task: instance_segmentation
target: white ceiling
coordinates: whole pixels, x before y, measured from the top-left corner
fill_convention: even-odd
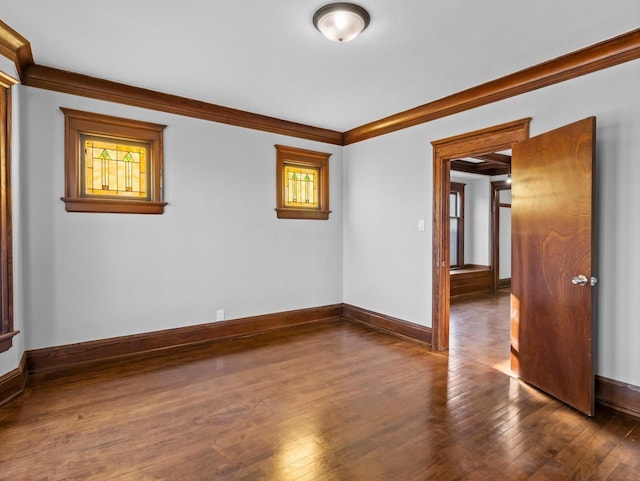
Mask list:
[[[371,15],[371,25],[361,36],[346,45],[327,41],[310,23],[316,9],[331,1],[305,0],[0,0],[0,18],[31,41],[36,63],[307,124],[343,131],[513,72],[640,27],[640,0],[357,0]]]

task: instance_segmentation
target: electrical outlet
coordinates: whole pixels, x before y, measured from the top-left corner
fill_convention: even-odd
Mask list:
[[[418,231],[424,231],[425,229],[425,220],[423,219],[419,219],[418,222]]]
[[[217,313],[217,321],[221,321],[225,319],[225,313],[224,309],[218,309],[216,315]]]

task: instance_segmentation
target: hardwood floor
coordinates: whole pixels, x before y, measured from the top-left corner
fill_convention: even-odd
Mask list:
[[[160,481],[177,480],[386,480],[638,480],[640,471],[640,420],[603,410],[592,420],[483,363],[472,361],[469,346],[464,353],[453,347],[450,356],[434,353],[427,347],[354,324],[338,321],[297,327],[137,361],[104,363],[69,372],[36,375],[22,397],[0,409],[0,480]]]
[[[451,356],[464,356],[471,361],[480,362],[506,373],[510,373],[509,365],[510,361],[510,295],[508,290],[501,290],[496,292],[455,297],[451,299],[450,328],[450,348],[449,352]]]

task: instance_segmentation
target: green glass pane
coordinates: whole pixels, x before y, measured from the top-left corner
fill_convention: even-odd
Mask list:
[[[127,153],[123,159],[123,161],[128,162],[133,162],[134,160],[130,153],[128,151]]]
[[[295,172],[294,171],[292,178],[292,180],[298,180],[298,178]]]
[[[106,149],[103,149],[103,150],[99,157],[103,159],[110,160],[112,160],[111,159]]]
[[[304,179],[306,182],[310,182],[311,180],[308,174],[307,174]]]

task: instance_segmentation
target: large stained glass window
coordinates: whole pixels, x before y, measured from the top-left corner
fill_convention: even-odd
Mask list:
[[[89,136],[82,136],[82,143],[84,147],[84,162],[83,169],[85,173],[84,191],[87,196],[117,196],[136,199],[148,199],[148,168],[147,163],[149,148],[148,144],[128,142],[112,142]]]
[[[284,146],[276,144],[276,175],[277,203],[276,210],[278,218],[299,219],[318,219],[327,220],[330,214],[329,205],[329,189],[328,160],[331,154],[324,153]]]
[[[65,116],[65,195],[62,199],[68,212],[98,212],[121,213],[162,214],[164,209],[162,182],[163,162],[163,125],[61,108]]]

